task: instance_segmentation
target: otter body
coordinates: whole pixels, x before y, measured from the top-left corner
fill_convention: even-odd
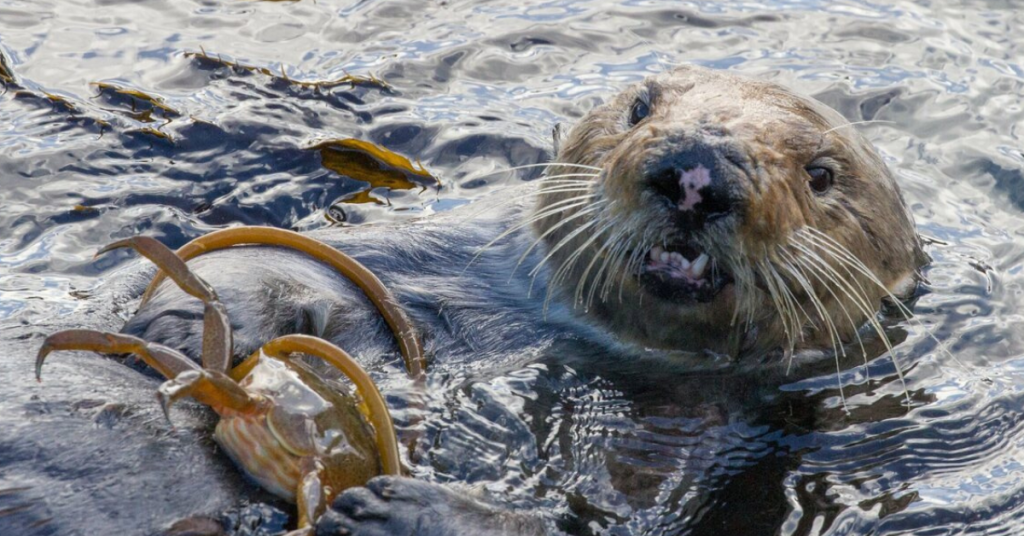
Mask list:
[[[575,367],[597,366],[589,357],[620,363],[655,358],[647,367],[659,380],[639,382],[685,406],[679,390],[663,383],[677,369],[734,368],[763,371],[765,354],[791,355],[802,348],[832,348],[852,340],[865,322],[872,322],[882,300],[900,297],[914,286],[917,269],[926,259],[892,176],[874,150],[835,111],[772,84],[690,66],[646,80],[585,115],[557,144],[555,162],[544,179],[499,197],[518,201],[471,207],[411,223],[315,231],[309,235],[346,252],[373,270],[398,297],[424,335],[431,377],[480,379],[556,353]],[[189,265],[218,291],[235,329],[235,355],[246,355],[268,340],[287,333],[307,333],[328,339],[375,368],[389,362],[396,374],[385,374],[381,391],[402,394],[401,361],[389,330],[360,292],[339,274],[300,254],[275,248],[245,247],[202,255]],[[341,495],[321,523],[319,534],[517,534],[546,532],[552,526],[535,517],[510,513],[439,485],[391,477]],[[202,306],[165,281],[124,328],[125,332],[176,348],[196,359],[201,349]],[[397,417],[400,428],[443,412],[443,399],[427,392],[427,409]]]

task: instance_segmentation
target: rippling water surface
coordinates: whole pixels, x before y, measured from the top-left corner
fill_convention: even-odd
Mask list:
[[[425,424],[427,453],[414,469],[419,478],[477,483],[515,506],[546,511],[569,533],[730,534],[1020,534],[1024,527],[1024,328],[1021,317],[1024,247],[1024,156],[1021,145],[1024,17],[1013,1],[897,2],[461,1],[330,1],[0,0],[0,81],[0,324],[6,326],[75,313],[82,295],[131,260],[129,256],[92,257],[99,244],[145,232],[175,247],[208,231],[243,223],[303,229],[409,218],[447,210],[537,174],[490,172],[549,159],[551,131],[632,82],[678,63],[695,63],[770,79],[813,95],[839,110],[874,142],[895,171],[933,258],[913,322],[889,322],[912,405],[908,408],[889,356],[846,367],[842,400],[830,362],[814,377],[767,389],[747,377],[674,375],[625,367],[588,366],[583,349],[554,349],[523,367],[472,380],[436,380],[440,410]],[[439,182],[377,186],[338,174],[316,144],[350,138],[371,141],[423,166]],[[332,86],[298,83],[339,80],[347,75],[380,79]]]

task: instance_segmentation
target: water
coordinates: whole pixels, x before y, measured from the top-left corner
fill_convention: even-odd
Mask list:
[[[478,483],[514,505],[544,510],[572,533],[729,534],[1016,534],[1024,508],[1024,354],[1021,262],[1024,257],[1024,156],[1020,141],[1024,15],[1010,2],[831,2],[517,1],[216,2],[0,0],[0,50],[14,76],[0,104],[0,328],[82,313],[82,294],[124,266],[127,255],[92,259],[98,245],[144,232],[174,247],[208,231],[239,223],[306,229],[408,218],[448,210],[537,174],[488,172],[549,158],[551,129],[645,75],[688,62],[760,76],[799,89],[838,109],[874,142],[895,172],[932,256],[915,323],[894,322],[891,331],[913,405],[908,409],[888,356],[843,371],[845,411],[833,369],[771,389],[747,378],[658,374],[652,371],[587,365],[587,355],[551,353],[527,365],[465,383],[438,379],[445,410],[425,426],[432,450],[415,468],[420,478]],[[324,167],[314,145],[327,139],[366,139],[421,163],[442,184],[401,190],[373,189]],[[378,76],[394,90],[367,85],[318,89],[289,81],[336,80],[348,74]],[[137,90],[161,99],[164,109],[96,83]],[[266,72],[227,67],[185,53],[204,53]],[[26,378],[5,378],[5,384],[28,385]]]

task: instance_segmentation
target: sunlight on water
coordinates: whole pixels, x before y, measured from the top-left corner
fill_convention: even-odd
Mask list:
[[[422,479],[476,483],[516,507],[547,512],[571,534],[1015,534],[1024,516],[1024,276],[1024,155],[1020,141],[1024,87],[1024,15],[1015,2],[682,2],[650,0],[524,1],[504,4],[466,0],[367,2],[145,2],[0,0],[0,229],[0,327],[39,325],[83,310],[81,295],[125,266],[131,256],[92,257],[98,247],[120,237],[149,234],[174,247],[209,231],[242,223],[302,229],[402,220],[445,211],[539,175],[538,168],[494,174],[494,170],[550,159],[551,131],[646,75],[689,62],[762,77],[815,96],[855,122],[893,168],[933,259],[915,309],[917,323],[888,321],[913,407],[906,407],[895,367],[882,349],[868,365],[852,360],[841,375],[848,412],[843,410],[831,359],[813,377],[771,387],[751,378],[667,374],[649,366],[579,366],[602,359],[579,347],[555,348],[527,365],[481,377],[452,370],[432,380],[432,401],[414,473]],[[361,163],[362,175],[326,159],[319,143],[350,139],[373,143],[391,169]],[[253,508],[231,514],[239,531],[242,518],[280,528],[280,513]],[[0,488],[7,462],[0,449]]]

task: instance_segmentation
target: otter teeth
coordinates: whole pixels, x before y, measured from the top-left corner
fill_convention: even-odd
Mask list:
[[[705,253],[701,253],[698,258],[693,261],[691,268],[692,272],[699,277],[703,275],[706,268],[709,260],[709,256]]]
[[[656,246],[651,249],[649,256],[651,262],[652,268],[658,269],[667,270],[675,277],[685,277],[694,281],[701,280],[704,275],[709,262],[710,258],[706,253],[702,253],[691,262],[678,252],[670,252],[659,246]]]

